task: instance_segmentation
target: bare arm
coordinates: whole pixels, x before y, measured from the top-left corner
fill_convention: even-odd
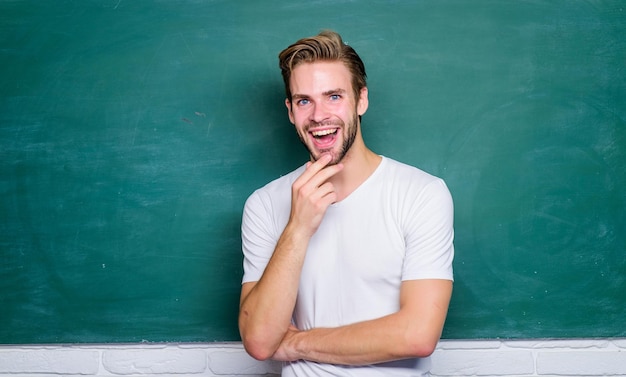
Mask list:
[[[329,156],[324,156],[314,163],[309,163],[306,170],[292,185],[292,201],[290,218],[276,246],[273,254],[259,282],[245,283],[242,287],[240,302],[239,327],[244,346],[250,355],[261,360],[272,357],[289,329],[298,289],[300,275],[309,240],[319,226],[327,208],[337,199],[333,186],[327,180],[342,169],[342,165],[325,166],[330,162]]]
[[[280,239],[261,280],[243,284],[240,300],[239,327],[244,346],[250,355],[261,360],[270,358],[278,347],[289,326],[296,299],[300,273],[306,248],[307,241],[286,231]]]
[[[377,319],[335,328],[318,328],[307,331],[299,331],[292,327],[283,340],[279,349],[273,357],[278,360],[289,361],[302,359],[316,362],[351,365],[364,365],[413,357],[426,357],[433,352],[442,332],[452,291],[452,282],[448,280],[414,280],[402,282],[400,310],[393,314]]]

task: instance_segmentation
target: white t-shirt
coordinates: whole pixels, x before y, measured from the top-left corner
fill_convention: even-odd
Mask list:
[[[389,315],[399,310],[399,296],[401,281],[419,279],[452,279],[453,241],[453,202],[445,183],[440,179],[408,165],[384,157],[373,174],[345,199],[329,207],[318,230],[310,240],[302,272],[293,321],[297,328],[304,330],[319,327],[335,327]],[[292,182],[304,172],[303,166],[289,174],[271,182],[251,195],[245,205],[242,224],[242,245],[244,256],[244,282],[259,281],[290,216]],[[304,361],[285,363],[282,376],[426,376],[431,365],[428,357],[357,367],[322,364]]]

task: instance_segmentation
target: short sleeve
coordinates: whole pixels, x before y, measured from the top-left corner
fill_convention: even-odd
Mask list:
[[[244,257],[243,265],[244,273],[242,283],[249,282],[258,281],[261,277],[273,253],[277,240],[271,228],[272,221],[270,207],[268,203],[263,201],[263,197],[260,191],[255,191],[247,200],[244,207],[241,230],[242,238],[242,249]]]
[[[453,222],[454,212],[452,198],[448,189],[443,180],[437,179],[424,186],[412,202],[407,202],[404,225],[406,248],[405,260],[403,266],[403,280],[426,279],[438,279],[453,280],[453,270],[452,263],[454,256],[454,248],[453,241],[454,237]]]

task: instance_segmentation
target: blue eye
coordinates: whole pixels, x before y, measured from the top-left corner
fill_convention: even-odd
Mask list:
[[[341,98],[342,97],[338,94],[334,94],[330,96],[330,99],[334,101],[335,100],[337,100]]]
[[[307,105],[309,102],[309,100],[307,99],[301,99],[297,101],[297,104],[301,106],[303,105]]]

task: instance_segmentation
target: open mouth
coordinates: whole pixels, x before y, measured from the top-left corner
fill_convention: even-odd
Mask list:
[[[330,128],[326,129],[320,129],[309,132],[313,136],[313,141],[317,148],[323,149],[328,148],[333,145],[333,144],[336,139],[338,131],[338,128]]]

